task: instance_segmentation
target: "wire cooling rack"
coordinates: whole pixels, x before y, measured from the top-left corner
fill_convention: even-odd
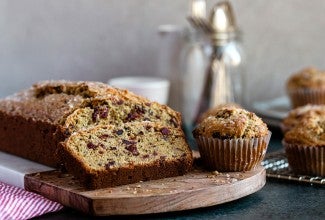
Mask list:
[[[282,150],[280,151],[274,152],[266,154],[265,158],[262,164],[266,170],[266,173],[267,177],[293,181],[315,184],[325,185],[325,178],[316,176],[312,176],[300,175],[293,173],[290,168],[284,151]]]

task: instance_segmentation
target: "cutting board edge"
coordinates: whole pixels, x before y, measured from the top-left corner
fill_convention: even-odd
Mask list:
[[[161,213],[186,210],[212,206],[235,200],[251,194],[263,188],[266,182],[266,171],[261,165],[251,176],[234,183],[213,187],[207,187],[202,189],[190,190],[185,193],[183,192],[173,195],[147,196],[143,196],[139,198],[129,197],[108,198],[98,197],[90,197],[84,194],[84,189],[80,188],[67,192],[64,187],[57,186],[48,182],[40,182],[32,175],[25,175],[25,185],[26,189],[33,191],[46,197],[54,201],[61,203],[66,206],[73,208],[85,213],[95,216],[129,215],[135,215]],[[126,209],[122,205],[125,204],[129,204],[130,209]],[[232,197],[227,197],[229,192],[236,195]],[[221,195],[227,198],[222,200],[218,199]],[[243,188],[246,184],[248,188]],[[150,207],[144,207],[149,204]],[[168,203],[167,207],[163,206]],[[198,197],[200,202],[197,202]],[[213,189],[217,187],[219,189]],[[201,201],[206,201],[205,203]]]
[[[254,193],[260,190],[265,186],[266,182],[266,170],[261,166],[257,169],[261,169],[257,174],[251,177],[237,182],[232,184],[232,188],[238,184],[238,189],[247,182],[252,181],[257,185],[251,185],[250,189],[246,191],[237,191],[242,193],[235,197],[217,201],[216,200],[212,201],[207,200],[208,204],[201,203],[197,205],[191,207],[188,205],[184,208],[179,208],[179,206],[175,207],[175,209],[171,209],[165,210],[160,209],[155,211],[141,212],[142,213],[134,212],[123,212],[122,215],[120,211],[114,212],[108,214],[107,212],[100,213],[96,206],[100,201],[106,199],[101,198],[95,199],[89,198],[92,202],[92,208],[95,212],[91,215],[100,216],[127,215],[132,215],[153,214],[164,213],[169,212],[182,211],[200,208],[209,207],[229,202],[245,197]],[[193,200],[196,201],[198,196],[207,195],[205,198],[212,197],[212,195],[219,196],[219,192],[225,190],[224,192],[229,191],[230,185],[220,185],[217,191],[214,187],[210,187],[211,191],[208,188],[192,190],[191,192],[187,192],[187,196],[192,193]],[[115,201],[111,203],[121,202],[125,198],[111,198]],[[187,199],[185,203],[191,204],[195,204]],[[154,197],[143,197],[143,199],[147,200],[148,203],[148,199]],[[171,195],[164,195],[165,198]],[[161,197],[160,200],[164,200]],[[179,194],[184,194],[183,192]],[[254,181],[258,180],[258,182]]]

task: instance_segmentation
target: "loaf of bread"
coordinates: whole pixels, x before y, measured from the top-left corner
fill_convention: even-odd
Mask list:
[[[192,160],[191,150],[185,140],[181,127],[181,115],[167,106],[156,103],[127,91],[111,87],[102,83],[94,82],[47,81],[39,83],[28,89],[8,97],[0,101],[0,150],[13,154],[50,166],[55,167],[64,164],[67,170],[77,177],[89,187],[96,188],[130,183],[142,180],[154,179],[184,174],[191,168]],[[92,145],[86,142],[85,136],[96,138],[99,133],[107,133],[107,140],[102,140],[106,151],[95,152]],[[127,135],[133,135],[137,131],[142,134],[137,136],[137,141],[142,143],[137,146],[139,154],[135,155],[123,145],[123,141],[133,141]],[[152,151],[153,140],[157,142],[156,151]],[[82,150],[80,143],[86,143],[86,147],[87,151]],[[116,164],[110,168],[106,165],[114,160]],[[122,130],[124,135],[120,136],[113,132]],[[143,126],[151,127],[156,130],[143,130]],[[113,150],[120,145],[120,151]],[[111,143],[121,144],[110,147]],[[148,152],[149,158],[144,158]],[[128,163],[118,163],[122,160]],[[128,148],[133,149],[133,144]],[[106,164],[103,159],[107,159]]]

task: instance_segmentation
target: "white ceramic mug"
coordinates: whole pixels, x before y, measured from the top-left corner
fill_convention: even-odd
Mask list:
[[[170,82],[166,79],[156,77],[138,76],[126,76],[128,77],[123,77],[113,78],[108,81],[108,84],[112,86],[117,88],[126,89],[136,94],[147,98],[152,101],[155,101],[161,104],[167,104],[168,101]]]

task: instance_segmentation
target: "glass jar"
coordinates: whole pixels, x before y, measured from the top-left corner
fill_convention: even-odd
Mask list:
[[[204,35],[201,32],[192,30],[193,31],[188,31],[186,43],[181,54],[181,66],[180,70],[181,70],[180,80],[181,84],[179,85],[181,89],[180,97],[181,105],[180,112],[182,113],[183,121],[184,125],[188,126],[192,126],[199,108],[201,95],[201,91],[203,90],[204,82],[210,51],[210,47],[206,40]]]
[[[169,97],[168,105],[175,110],[181,111],[181,89],[179,85],[181,84],[181,75],[180,64],[181,56],[186,40],[186,32],[184,27],[176,25],[162,25],[158,28],[160,39],[159,47],[158,66],[158,76],[163,78],[167,78],[170,82],[170,86]]]
[[[186,135],[187,139],[191,146],[195,146],[195,143],[191,133],[193,129],[196,117],[197,112],[199,111],[201,96],[201,92],[203,89],[205,76],[208,63],[209,59],[209,55],[211,52],[211,48],[209,43],[202,32],[191,29],[188,29],[186,36],[186,40],[184,46],[182,50],[180,64],[180,83],[178,86],[180,90],[179,96],[180,106],[179,110],[182,115],[182,123],[184,132]]]

